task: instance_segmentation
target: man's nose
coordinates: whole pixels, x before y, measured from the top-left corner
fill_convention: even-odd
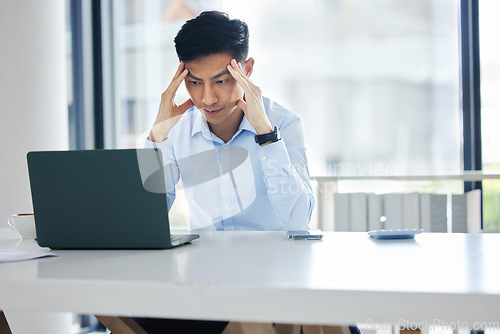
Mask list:
[[[218,98],[217,95],[211,86],[212,85],[205,85],[203,93],[203,96],[202,101],[204,104],[209,106],[214,104],[218,102]]]

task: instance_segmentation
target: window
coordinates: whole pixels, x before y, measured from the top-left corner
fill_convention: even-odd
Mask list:
[[[402,175],[459,173],[463,170],[460,88],[459,0],[413,0],[365,0],[307,1],[257,0],[250,7],[245,0],[170,0],[115,0],[102,3],[104,102],[104,147],[109,148],[141,147],[154,121],[162,92],[166,89],[178,64],[172,39],[184,22],[205,10],[222,10],[249,23],[251,37],[250,54],[256,61],[252,80],[263,89],[265,95],[284,105],[301,117],[306,137],[311,175]],[[484,169],[498,169],[493,153],[499,141],[487,127],[494,123],[497,105],[485,95],[483,99]],[[432,191],[463,192],[461,182],[431,182],[417,186]],[[372,186],[371,190],[410,191],[414,185],[383,182]],[[494,91],[495,71],[490,69],[486,76],[483,69],[483,93]],[[496,66],[489,59],[483,45],[481,52],[483,66]],[[177,95],[178,102],[189,97],[182,85]],[[344,187],[356,190],[357,185],[347,181]],[[494,20],[485,18],[484,24],[494,24]],[[495,3],[491,0],[484,2],[484,8]],[[484,31],[498,31],[487,26]],[[492,229],[499,225],[487,223]],[[489,181],[484,192],[489,193]],[[485,205],[491,201],[485,197]]]
[[[498,124],[500,124],[500,101],[498,98],[498,91],[500,91],[500,48],[497,41],[496,32],[500,31],[500,24],[495,16],[500,10],[500,2],[493,0],[481,0],[479,4],[480,32],[481,88],[482,153],[483,163],[483,170],[487,171],[496,170],[500,170],[500,136],[498,130]],[[483,224],[485,229],[490,230],[500,230],[500,214],[498,209],[500,206],[500,180],[487,180],[483,182]]]
[[[106,130],[114,135],[106,145],[112,147],[134,147],[138,136],[145,136],[154,120],[162,91],[167,87],[178,63],[172,40],[184,21],[207,9],[222,10],[249,23],[251,38],[250,54],[256,61],[253,79],[263,90],[265,94],[288,107],[302,118],[305,131],[312,174],[381,173],[409,174],[458,172],[461,166],[459,94],[458,3],[453,0],[435,2],[430,0],[409,1],[287,1],[257,1],[249,8],[246,1],[129,1],[115,0],[112,8],[114,87],[116,96],[112,122],[108,123]],[[178,95],[179,101],[188,96],[182,89]]]
[[[256,60],[253,79],[269,97],[288,107],[302,118],[307,142],[311,175],[340,174],[362,175],[442,173],[459,172],[461,167],[459,87],[458,3],[454,0],[436,2],[431,0],[405,1],[279,1],[256,1],[249,7],[247,1],[132,1],[114,0],[109,23],[112,28],[115,105],[105,132],[114,134],[105,145],[109,147],[134,147],[138,139],[146,137],[156,115],[160,96],[169,83],[178,63],[174,48],[173,39],[184,21],[207,9],[222,10],[249,23],[251,37],[250,54]],[[178,94],[179,101],[184,101],[188,94],[182,88]]]

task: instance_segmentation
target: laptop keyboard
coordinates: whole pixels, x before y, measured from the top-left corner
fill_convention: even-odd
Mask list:
[[[172,234],[171,239],[171,241],[172,243],[180,241],[182,239],[183,239],[184,236],[173,236]]]

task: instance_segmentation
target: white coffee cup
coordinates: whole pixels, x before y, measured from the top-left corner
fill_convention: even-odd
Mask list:
[[[15,214],[8,218],[8,223],[10,227],[20,234],[23,239],[36,239],[36,233],[34,217],[34,213],[21,213],[19,214]]]

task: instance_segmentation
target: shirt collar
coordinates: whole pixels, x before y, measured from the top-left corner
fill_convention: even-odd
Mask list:
[[[210,129],[206,120],[201,113],[196,107],[195,112],[194,120],[191,132],[191,137],[200,132],[208,139],[212,138],[211,137]],[[254,128],[250,123],[246,117],[246,115],[244,115],[236,135],[240,133],[241,131],[246,130],[251,132],[257,134],[256,130]]]
[[[246,117],[246,115],[244,115],[244,116],[240,124],[240,125],[239,129],[237,133],[241,132],[242,130],[246,130],[254,133],[257,134],[255,129],[254,128],[250,123]]]
[[[200,111],[195,107],[194,108],[194,112],[195,112],[193,125],[191,131],[191,137],[200,132],[207,138],[211,138],[210,132],[207,121],[206,120],[202,115]]]

